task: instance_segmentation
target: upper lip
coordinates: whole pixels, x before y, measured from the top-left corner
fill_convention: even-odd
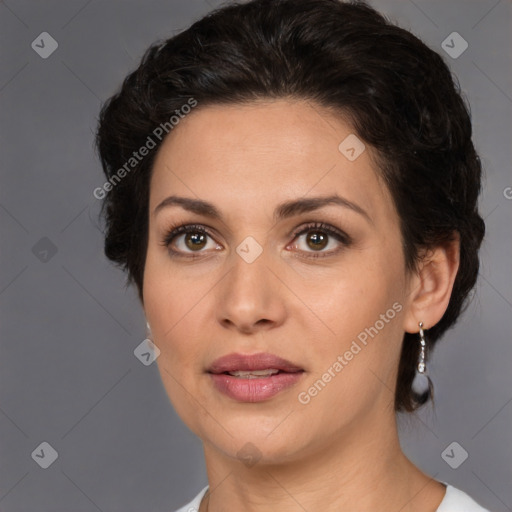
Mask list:
[[[226,372],[255,370],[276,369],[286,372],[297,372],[304,370],[289,361],[275,355],[268,353],[261,353],[250,355],[245,355],[236,353],[232,353],[221,357],[215,360],[207,370],[210,373],[218,374]]]

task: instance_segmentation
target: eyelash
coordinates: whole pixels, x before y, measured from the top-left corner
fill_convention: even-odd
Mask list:
[[[182,252],[169,249],[169,246],[174,239],[181,234],[194,233],[201,233],[209,236],[213,238],[209,231],[204,226],[197,224],[175,224],[170,227],[164,236],[161,245],[167,248],[173,256],[194,259],[202,256],[199,250],[196,255],[193,252],[184,254]],[[302,235],[312,231],[317,231],[330,236],[342,243],[345,247],[349,246],[352,242],[351,238],[347,234],[333,226],[320,222],[312,222],[300,228],[293,233],[293,240]],[[307,258],[318,258],[331,256],[339,252],[343,248],[325,252],[305,251],[308,256],[300,256]]]

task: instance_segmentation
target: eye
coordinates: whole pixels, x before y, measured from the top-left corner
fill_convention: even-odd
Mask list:
[[[293,243],[291,246],[306,254],[304,257],[310,258],[327,257],[338,253],[345,247],[351,244],[352,240],[347,234],[333,226],[319,222],[315,222],[302,227],[292,235],[294,241],[299,237],[306,235],[305,244],[307,245],[301,247],[301,244]],[[200,257],[203,250],[208,248],[208,238],[213,239],[208,229],[201,225],[195,224],[186,224],[184,225],[171,226],[164,236],[161,243],[173,256],[180,257],[193,258]],[[337,242],[338,247],[327,251],[323,250],[331,245],[331,237]],[[213,243],[210,249],[217,250],[223,248],[219,244]]]
[[[162,245],[168,248],[169,252],[176,256],[197,257],[194,253],[198,253],[205,252],[201,250],[208,246],[208,237],[212,238],[207,229],[206,229],[201,225],[190,224],[192,225],[180,225],[176,227],[171,227],[162,240]],[[172,248],[173,243],[179,249],[177,250]],[[219,246],[217,245],[213,247],[216,251]]]
[[[311,223],[294,233],[294,240],[303,235],[307,235],[304,241],[306,245],[296,244],[292,245],[308,255],[303,256],[309,258],[327,257],[339,253],[345,247],[350,245],[351,241],[350,237],[340,230],[332,226],[322,223]],[[323,250],[331,245],[338,245],[338,247],[327,251]],[[331,244],[330,238],[334,238],[338,243]]]

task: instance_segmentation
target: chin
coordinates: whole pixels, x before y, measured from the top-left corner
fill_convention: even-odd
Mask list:
[[[269,466],[285,464],[302,458],[300,446],[308,443],[304,440],[299,441],[298,437],[288,431],[285,435],[278,433],[279,427],[268,435],[268,431],[261,431],[256,423],[255,426],[237,427],[236,434],[232,437],[224,432],[218,437],[200,435],[206,445],[213,447],[215,451],[222,452],[226,457],[238,460],[248,467],[252,467],[256,464]],[[230,424],[226,423],[226,429],[231,433]]]

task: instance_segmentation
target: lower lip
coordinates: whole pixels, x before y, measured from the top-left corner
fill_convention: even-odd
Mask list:
[[[258,402],[270,399],[274,396],[297,383],[301,378],[304,372],[288,373],[284,372],[267,377],[249,378],[240,378],[225,374],[209,374],[212,379],[216,389],[235,400],[245,402]]]

